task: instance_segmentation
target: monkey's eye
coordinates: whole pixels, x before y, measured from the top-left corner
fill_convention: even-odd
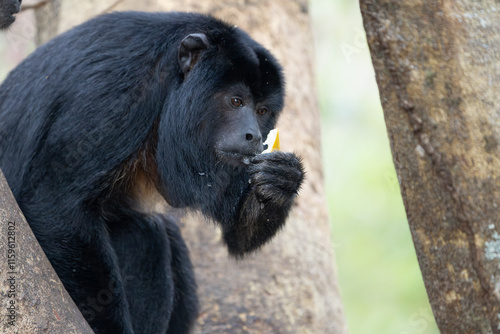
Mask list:
[[[260,107],[262,108],[257,109],[257,114],[261,116],[267,113],[268,111],[269,110],[265,107]]]
[[[243,102],[242,99],[238,98],[232,98],[231,101],[232,105],[236,107],[241,107],[243,106]]]

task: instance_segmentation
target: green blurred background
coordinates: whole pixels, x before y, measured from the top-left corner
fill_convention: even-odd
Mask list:
[[[317,86],[322,116],[322,139],[326,187],[341,290],[349,329],[351,334],[397,334],[438,333],[428,302],[406,219],[392,160],[373,70],[362,25],[358,0],[310,0],[310,7],[315,37]],[[0,35],[0,80],[35,47],[32,41],[34,32],[33,19],[30,13],[24,13],[8,33]]]

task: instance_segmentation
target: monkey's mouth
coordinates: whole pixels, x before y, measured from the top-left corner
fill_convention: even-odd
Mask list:
[[[252,152],[241,152],[227,151],[218,149],[216,152],[217,159],[223,163],[233,166],[248,166],[252,158],[256,156],[256,153]]]

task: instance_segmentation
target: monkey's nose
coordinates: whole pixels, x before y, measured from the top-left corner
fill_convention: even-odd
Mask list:
[[[247,141],[258,142],[260,142],[262,140],[262,136],[259,134],[261,133],[253,132],[250,131],[246,133],[246,137],[245,137]]]

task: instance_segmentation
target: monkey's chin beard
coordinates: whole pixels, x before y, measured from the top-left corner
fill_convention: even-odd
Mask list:
[[[1,30],[5,29],[11,25],[15,20],[14,14],[18,13],[20,10],[20,6],[16,5],[17,4],[12,4],[12,5],[5,9],[3,15],[0,14],[0,30]]]
[[[2,22],[0,22],[0,30],[6,29],[8,27],[15,21],[15,17],[11,15],[5,16],[1,16],[0,14],[0,19],[4,21]]]

